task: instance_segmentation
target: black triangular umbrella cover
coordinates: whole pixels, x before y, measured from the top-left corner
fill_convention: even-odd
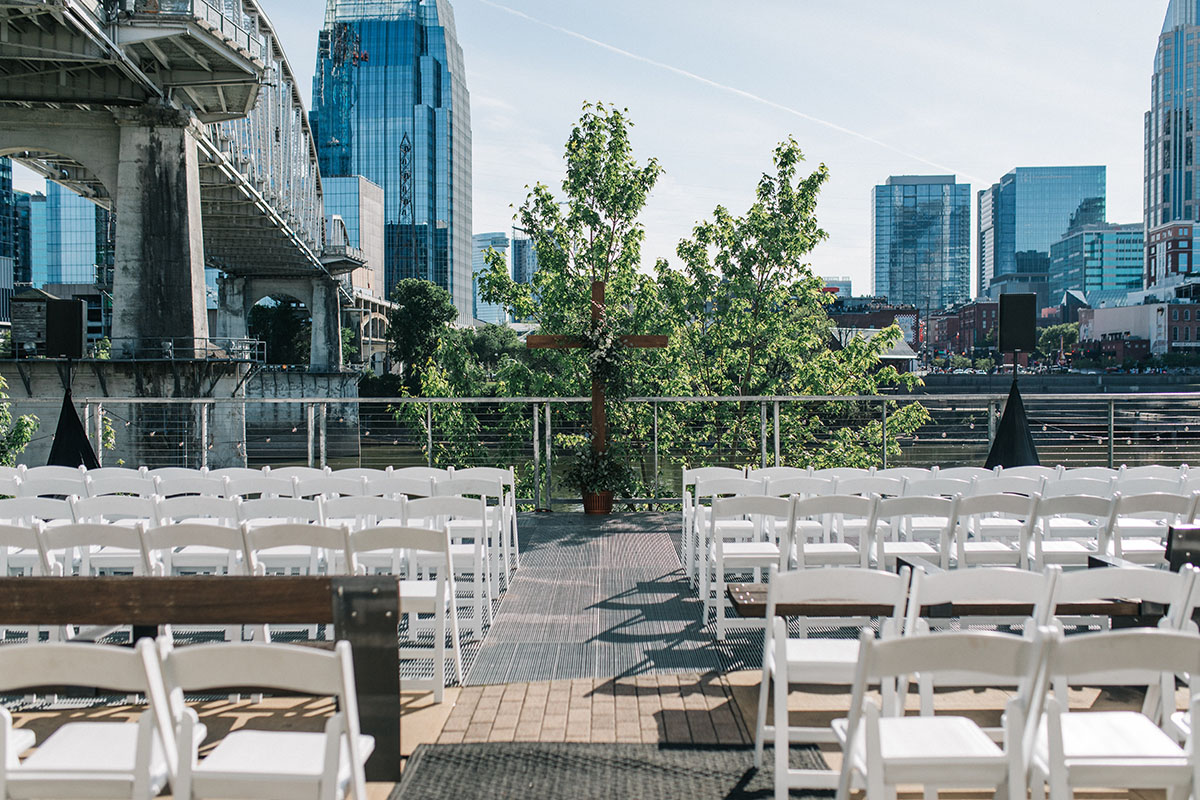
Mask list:
[[[991,470],[997,466],[1014,467],[1040,464],[1021,396],[1019,392],[1017,382],[1014,378],[1006,405],[990,452],[985,467]]]
[[[72,395],[68,388],[65,395],[47,465],[75,467],[82,465],[90,469],[99,468],[100,464],[73,404]]]

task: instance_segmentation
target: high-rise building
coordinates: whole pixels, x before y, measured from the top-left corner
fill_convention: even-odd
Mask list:
[[[852,287],[852,279],[848,276],[822,276],[821,279],[823,281],[826,291],[830,291],[840,299],[846,299],[853,296]]]
[[[471,135],[469,101],[461,49],[449,0],[327,0],[326,18],[319,39],[310,118],[323,177],[362,176],[383,188],[385,231],[385,296],[401,278],[422,278],[448,289],[461,318],[467,319],[472,311],[471,230]]]
[[[885,296],[892,304],[917,306],[923,315],[963,301],[970,297],[970,186],[956,183],[955,176],[893,176],[873,189],[873,209],[872,246],[874,262],[874,296]]]
[[[323,198],[328,230],[333,230],[338,219],[344,226],[349,246],[360,249],[365,259],[364,266],[354,270],[349,274],[352,288],[377,297],[386,298],[388,294],[385,276],[384,192],[383,188],[361,176],[323,178]]]
[[[1146,253],[1145,288],[1175,284],[1200,274],[1200,270],[1189,257],[1182,260],[1151,257],[1149,251],[1154,231],[1169,231],[1172,223],[1200,221],[1200,157],[1195,146],[1198,107],[1196,97],[1200,87],[1197,51],[1200,46],[1200,9],[1196,0],[1170,0],[1155,53],[1150,107],[1144,118],[1144,222]]]
[[[31,287],[31,232],[30,228],[31,202],[33,195],[17,189],[14,193],[14,287],[16,292]]]
[[[1104,224],[1079,226],[1050,247],[1049,295],[1050,304],[1059,303],[1066,291],[1077,290],[1087,293],[1102,291],[1136,290],[1142,288],[1142,271],[1144,252],[1144,233],[1142,223],[1127,224]]]
[[[3,156],[0,160],[0,323],[6,323],[11,320],[10,305],[13,294],[14,271],[16,255],[16,198],[13,187],[11,159]]]
[[[531,282],[538,266],[536,249],[531,238],[518,236],[515,229],[511,242],[511,255],[510,262],[513,281],[520,284],[527,284]]]
[[[1102,166],[1053,166],[1049,167],[1018,167],[1001,178],[1000,182],[978,192],[978,237],[980,294],[996,298],[1000,293],[1037,293],[1039,309],[1050,303],[1050,248],[1074,228],[1105,223],[1106,168]]]
[[[473,281],[473,315],[475,319],[492,324],[506,324],[507,316],[503,306],[484,302],[481,298],[478,278],[480,274],[491,269],[485,259],[485,254],[488,249],[494,249],[503,256],[511,278],[512,268],[508,260],[509,238],[504,232],[477,233],[473,237],[473,257],[472,261]]]

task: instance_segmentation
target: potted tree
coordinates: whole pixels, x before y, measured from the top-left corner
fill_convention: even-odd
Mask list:
[[[579,491],[582,496],[585,514],[606,514],[612,511],[615,494],[628,494],[633,488],[633,472],[623,457],[612,448],[597,453],[590,444],[577,450],[572,464],[563,477],[564,484]]]

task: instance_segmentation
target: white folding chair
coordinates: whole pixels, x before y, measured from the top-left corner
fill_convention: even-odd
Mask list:
[[[450,635],[455,679],[462,685],[463,675],[452,553],[448,530],[431,530],[390,525],[383,525],[348,532],[347,557],[352,574],[367,574],[370,570],[363,557],[367,555],[383,556],[397,565],[386,573],[401,575],[400,563],[407,559],[405,553],[421,553],[426,569],[420,573],[412,569],[399,582],[400,612],[409,615],[409,633],[418,631],[418,614],[433,614],[433,654],[434,674],[431,685],[435,703],[443,702],[445,681],[446,639]],[[428,657],[428,648],[401,647],[401,658]],[[423,685],[419,679],[405,679],[406,686]]]
[[[1089,496],[1107,498],[1111,495],[1113,479],[1081,478],[1061,478],[1054,480],[1047,480],[1044,484],[1040,493],[1043,498],[1049,498],[1084,495]]]
[[[478,478],[499,481],[504,491],[502,501],[505,517],[503,529],[507,538],[505,547],[511,555],[511,564],[505,563],[511,571],[520,567],[520,557],[518,536],[515,479],[515,470],[511,466],[507,468],[485,467],[472,467],[453,471],[453,478]]]
[[[973,494],[959,499],[957,507],[957,523],[954,529],[956,568],[963,568],[978,565],[1008,565],[1029,569],[1029,550],[1039,497],[1035,494],[1028,496],[1016,494]]]
[[[844,495],[876,495],[882,497],[898,497],[903,495],[906,481],[902,478],[879,477],[873,475],[869,476],[849,477],[835,477],[834,493]]]
[[[706,480],[745,477],[745,469],[725,467],[711,467],[689,468],[685,466],[682,471],[681,482],[682,514],[681,545],[680,557],[690,582],[695,586],[698,579],[698,542],[700,535],[695,517],[696,505],[700,496],[694,492],[697,483]]]
[[[245,500],[237,502],[238,518],[240,523],[254,527],[265,524],[272,524],[286,522],[323,524],[324,518],[320,499],[308,499],[292,497],[275,497]]]
[[[1114,480],[1118,474],[1118,470],[1107,467],[1081,467],[1065,469],[1059,475],[1059,479],[1076,479],[1080,478],[1110,481]]]
[[[839,480],[863,477],[868,477],[872,474],[872,470],[868,469],[849,467],[832,467],[828,468],[814,469],[811,476],[835,480]]]
[[[156,517],[155,505],[152,497],[147,497],[119,494],[88,497],[74,497],[67,498],[76,522],[102,523],[109,522],[133,526],[139,522],[153,522]]]
[[[293,478],[306,479],[319,477],[331,474],[332,470],[328,467],[324,468],[297,466],[275,468],[269,467],[264,467],[263,472],[272,477],[289,480]]]
[[[1033,733],[1035,715],[1040,712],[1046,652],[1041,635],[1028,639],[994,632],[951,632],[930,636],[875,640],[869,631],[862,631],[848,718],[832,723],[844,750],[836,800],[847,800],[852,788],[864,787],[867,800],[885,800],[895,796],[898,784],[922,784],[926,797],[936,798],[937,788],[988,789],[1009,800],[1026,800],[1025,744]],[[939,715],[904,716],[904,703],[910,675],[935,676],[945,669],[961,675],[978,674],[986,684],[999,674],[1029,687],[1008,701],[1004,716],[1004,746],[998,745],[973,721],[963,716]],[[885,686],[881,705],[866,697],[867,688],[876,683]]]
[[[452,539],[475,535],[483,536],[488,564],[489,593],[493,597],[497,597],[502,587],[506,589],[511,580],[512,558],[506,526],[507,515],[504,484],[499,480],[480,478],[460,478],[456,472],[448,479],[433,479],[433,496],[455,496],[478,497],[484,502],[485,514],[483,520],[457,519],[450,521]]]
[[[1103,787],[1107,789],[1166,789],[1171,797],[1185,798],[1192,787],[1197,765],[1193,747],[1182,748],[1147,716],[1131,710],[1069,712],[1066,698],[1056,694],[1048,699],[1031,755],[1029,767],[1033,800],[1044,798],[1047,784],[1051,800],[1069,800],[1075,787]],[[1139,629],[1060,636],[1052,649],[1049,673],[1056,683],[1087,684],[1094,675],[1120,671],[1185,673],[1193,676],[1188,707],[1193,715],[1200,709],[1194,681],[1200,673],[1200,635],[1162,629]]]
[[[320,496],[324,498],[350,496],[357,497],[365,495],[366,479],[331,474],[317,477],[305,478],[296,477],[292,479],[293,487],[292,496],[300,498],[312,498]]]
[[[0,524],[0,576],[15,576],[48,575],[52,573],[52,566],[47,558],[35,529],[30,525],[18,525]],[[0,621],[0,638],[7,639],[9,632],[24,634],[29,642],[38,642],[41,628],[34,626],[9,626]]]
[[[1179,475],[1172,478],[1149,476],[1138,477],[1119,473],[1113,484],[1113,490],[1125,495],[1160,493],[1173,494],[1188,494],[1183,489],[1183,478]]]
[[[834,494],[834,481],[830,479],[807,477],[767,477],[764,482],[763,495],[779,497],[787,497],[795,495],[804,498],[819,496],[825,496]]]
[[[891,568],[897,557],[910,556],[934,560],[944,569],[949,566],[953,530],[957,517],[957,506],[960,498],[956,496],[951,498],[937,497],[890,497],[878,499],[875,505],[870,533],[870,551],[878,568]]]
[[[802,621],[802,638],[789,637],[785,620],[779,614],[780,606],[792,603],[879,606],[880,634],[885,637],[898,637],[903,620],[909,577],[907,567],[897,574],[880,571],[837,567],[826,569],[783,572],[772,571],[769,582],[763,655],[755,734],[755,767],[761,767],[764,744],[768,737],[774,741],[777,797],[787,797],[787,786],[830,789],[836,785],[836,773],[828,770],[793,770],[789,768],[788,751],[791,742],[833,742],[835,736],[829,727],[790,726],[787,709],[788,689],[792,684],[848,685],[859,657],[859,641],[825,638],[807,638],[807,623]],[[774,691],[773,724],[767,725],[768,695]]]
[[[440,480],[452,478],[452,470],[448,469],[423,466],[408,466],[406,467],[394,467],[389,469],[389,474],[396,476],[416,478],[431,481],[436,479]]]
[[[724,640],[726,631],[731,623],[726,617],[726,572],[731,571],[738,573],[753,569],[755,582],[760,582],[763,571],[773,567],[786,569],[788,552],[793,533],[792,501],[786,498],[759,496],[714,497],[708,513],[710,557],[715,585],[710,607],[708,587],[702,582],[708,572],[702,574],[701,596],[705,601],[704,616],[707,623],[709,607],[714,611],[717,640]],[[750,536],[736,530],[731,536],[720,523],[727,520],[745,520],[751,523]],[[739,620],[738,625],[753,624],[757,621]]]
[[[51,526],[35,521],[34,526],[38,534],[52,574],[60,576],[78,575],[83,576],[111,574],[141,575],[143,563],[139,533],[135,526],[101,523],[75,523]]]
[[[1040,495],[1046,482],[1045,478],[1028,476],[1012,475],[1005,471],[1000,474],[981,478],[977,478],[972,481],[969,494],[1014,494],[1027,496]]]
[[[0,740],[4,753],[0,776],[5,798],[78,798],[119,797],[148,800],[158,794],[168,782],[169,769],[151,711],[143,711],[136,722],[68,721],[44,740],[31,755],[20,762],[19,755],[34,744],[34,732],[13,726],[12,715],[6,708],[0,708]],[[152,641],[144,638],[133,649],[80,643],[55,643],[11,645],[0,648],[0,690],[6,692],[44,686],[77,686],[116,691],[125,695],[149,695],[152,684],[160,680]]]
[[[148,498],[152,497],[157,491],[153,479],[132,470],[121,470],[115,474],[97,475],[90,472],[85,475],[85,484],[86,496],[93,497],[112,495],[125,495]]]
[[[904,480],[909,482],[930,479],[934,477],[934,473],[931,469],[920,467],[891,467],[875,469],[872,474],[877,477],[894,478]]]
[[[347,528],[328,526],[307,521],[279,521],[269,523],[253,524],[244,521],[241,526],[244,543],[243,559],[248,575],[299,575],[344,574]],[[286,626],[293,631],[305,630],[309,638],[318,638],[327,628],[323,625],[310,624],[306,626]],[[263,626],[258,628],[265,641],[270,641],[271,630],[283,630],[284,626]]]
[[[45,497],[15,497],[13,498],[0,498],[0,521],[15,525],[32,526],[35,521],[43,521],[50,525],[72,523],[74,518],[69,502],[65,499]]]
[[[867,566],[869,559],[867,548],[869,540],[868,533],[874,510],[874,498],[855,495],[824,495],[804,498],[797,497],[794,503],[794,521],[790,555],[799,569],[811,566]],[[857,543],[846,542],[846,533],[857,539]]]
[[[245,544],[240,527],[200,522],[186,522],[166,525],[143,525],[139,527],[144,574],[155,576],[200,575],[248,575],[243,558]],[[242,627],[237,625],[214,626],[164,625],[159,627],[163,635],[172,636],[179,631],[187,633],[219,631],[226,640],[234,641],[242,638]]]
[[[86,496],[87,490],[83,473],[76,471],[75,475],[71,477],[22,478],[16,487],[17,491],[17,497],[55,497]]]
[[[374,738],[360,733],[356,690],[349,642],[339,641],[332,652],[281,644],[211,644],[173,649],[167,639],[158,639],[162,665],[162,685],[151,689],[151,702],[160,730],[175,734],[163,736],[164,748],[171,753],[171,794],[179,800],[219,797],[260,798],[312,798],[318,800],[343,797],[349,788],[355,800],[366,800],[364,764],[374,749]],[[198,752],[206,732],[194,710],[185,705],[183,692],[203,692],[247,686],[335,698],[337,705],[323,732],[271,731],[240,729],[231,732],[202,760]]]
[[[1113,510],[1102,543],[1104,551],[1136,563],[1161,564],[1165,559],[1165,540],[1170,524],[1190,523],[1194,520],[1200,492],[1187,495],[1159,493],[1128,495],[1117,492],[1114,496]]]
[[[189,475],[178,475],[169,473],[165,475],[153,475],[157,495],[166,498],[181,496],[200,496],[216,498],[225,497],[226,486],[224,480],[193,472]]]
[[[364,496],[380,496],[395,499],[403,497],[428,497],[433,495],[433,479],[391,473],[380,477],[365,479]]]
[[[1044,496],[1039,500],[1036,509],[1036,522],[1033,529],[1033,550],[1030,556],[1030,567],[1040,569],[1049,564],[1073,566],[1086,566],[1089,556],[1101,553],[1100,544],[1106,533],[1114,502],[1111,498],[1086,495]],[[1046,488],[1050,489],[1054,483],[1047,483]]]
[[[24,480],[59,479],[71,480],[75,479],[82,480],[82,475],[88,471],[83,467],[72,467],[52,465],[39,466],[20,468],[20,477]]]
[[[1157,478],[1171,480],[1182,480],[1189,476],[1188,465],[1182,464],[1178,466],[1156,465],[1147,465],[1134,467],[1120,466],[1118,473],[1118,480],[1129,478]]]
[[[1001,467],[998,473],[999,476],[1024,477],[1031,478],[1037,480],[1050,481],[1058,479],[1061,474],[1062,468],[1036,465],[1026,465],[1028,466],[1008,467]]]
[[[259,477],[265,475],[265,470],[245,467],[227,467],[209,470],[207,475],[216,479],[233,478],[250,478]]]
[[[452,561],[455,572],[454,578],[457,588],[469,587],[472,606],[472,631],[476,637],[482,638],[484,626],[491,624],[491,602],[493,598],[489,591],[488,570],[488,555],[483,536],[479,535],[479,522],[486,518],[486,506],[483,497],[439,496],[407,500],[405,507],[404,526],[441,529],[453,521],[462,520],[476,523],[465,527],[450,527]],[[423,567],[419,553],[413,560],[415,568]]]
[[[347,525],[352,531],[381,525],[398,525],[405,517],[405,500],[378,496],[352,497],[351,495],[322,499],[322,508],[326,524],[335,525]]]
[[[693,550],[696,563],[692,566],[703,598],[705,591],[711,587],[712,528],[709,518],[709,511],[714,499],[725,496],[746,496],[763,495],[765,488],[763,481],[754,481],[744,478],[718,478],[700,478],[695,484],[695,497],[692,518],[696,541]],[[723,536],[751,536],[754,523],[745,519],[726,519],[720,521],[719,527]]]
[[[270,476],[258,471],[251,471],[250,475],[242,474],[228,475],[221,478],[224,482],[223,496],[227,498],[239,497],[243,499],[279,497],[293,497],[294,480]]]
[[[811,477],[811,469],[807,468],[784,466],[773,466],[747,470],[745,477],[752,480],[767,481],[775,481],[796,478],[806,478]]]
[[[933,477],[943,479],[956,479],[970,481],[976,479],[981,479],[991,477],[999,474],[998,468],[994,470],[981,467],[966,466],[945,468],[935,467]]]
[[[192,495],[183,495],[166,498],[160,496],[155,498],[157,525],[166,525],[185,522],[204,522],[209,524],[232,525],[240,525],[239,503],[237,499],[219,497]]]
[[[902,496],[931,497],[952,497],[956,495],[966,495],[972,491],[972,481],[958,478],[935,477],[937,478],[906,479],[902,491]]]
[[[372,480],[384,477],[389,474],[389,469],[367,468],[361,467],[359,468],[348,468],[335,470],[331,473],[337,477],[358,479],[363,478]]]

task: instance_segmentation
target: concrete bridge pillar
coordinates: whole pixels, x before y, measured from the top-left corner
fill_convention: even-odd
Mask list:
[[[231,339],[249,338],[249,308],[247,288],[247,279],[223,274],[217,278],[218,294],[218,302],[215,337]]]
[[[198,156],[194,121],[188,113],[163,108],[143,107],[115,112],[119,131],[119,156],[116,193],[112,203],[116,214],[116,245],[113,284],[114,305],[113,322],[114,353],[129,353],[135,340],[179,337],[208,338]]]
[[[312,323],[311,328],[310,367],[336,370],[341,365],[341,340],[339,295],[337,282],[323,275],[312,279],[312,289],[310,309]]]

